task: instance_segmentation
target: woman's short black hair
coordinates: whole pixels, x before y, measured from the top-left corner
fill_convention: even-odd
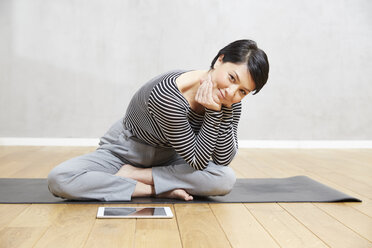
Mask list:
[[[213,60],[211,64],[211,69],[213,69],[215,63],[219,57],[219,56],[224,55],[222,61],[223,63],[228,62],[239,64],[245,63],[247,66],[250,74],[256,86],[254,95],[258,93],[266,83],[268,79],[269,68],[269,64],[267,56],[264,51],[258,48],[256,42],[252,40],[244,39],[235,41],[229,44],[225,47],[221,49]]]

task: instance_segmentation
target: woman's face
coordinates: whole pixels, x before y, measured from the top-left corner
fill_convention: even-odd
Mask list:
[[[215,63],[214,68],[211,72],[211,78],[215,88],[214,92],[218,97],[223,105],[227,106],[231,106],[231,104],[239,102],[247,95],[255,89],[255,84],[252,79],[246,64],[236,64],[228,62],[222,63],[223,55],[221,55]]]

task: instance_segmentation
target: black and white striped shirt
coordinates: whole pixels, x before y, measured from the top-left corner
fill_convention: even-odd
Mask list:
[[[236,153],[238,148],[237,131],[238,124],[241,112],[241,102],[233,104],[232,108],[222,107],[221,111],[215,111],[206,109],[204,115],[198,114],[191,109],[188,102],[178,89],[176,83],[176,78],[186,71],[177,70],[165,73],[152,79],[138,90],[133,97],[129,105],[123,122],[125,127],[131,129],[134,135],[150,145],[164,147],[173,147],[178,154],[191,166],[197,170],[202,170],[206,168],[211,157],[213,162],[220,165],[229,165]]]

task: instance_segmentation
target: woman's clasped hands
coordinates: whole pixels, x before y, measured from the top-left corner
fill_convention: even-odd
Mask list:
[[[221,109],[221,102],[219,98],[215,92],[216,92],[216,84],[212,82],[211,75],[209,72],[208,75],[206,79],[201,79],[200,81],[200,85],[197,91],[195,98],[196,102],[197,102],[202,105],[206,108],[211,110],[220,111]]]

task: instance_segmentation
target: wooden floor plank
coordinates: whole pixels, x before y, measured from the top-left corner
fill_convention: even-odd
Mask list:
[[[0,204],[0,248],[17,247],[21,247],[21,243],[23,243],[30,235],[37,236],[37,233],[40,233],[40,230],[36,230],[32,234],[32,228],[27,227],[22,229],[20,228],[10,228],[6,226],[24,211],[26,211],[32,204]]]
[[[364,198],[364,199],[361,197],[358,198],[363,200],[364,201],[360,203],[354,202],[345,202],[344,204],[354,208],[355,209],[366,215],[370,217],[372,217],[372,200],[371,200]]]
[[[0,247],[3,248],[27,248],[32,247],[32,246],[40,237],[44,233],[46,228],[44,227],[4,227],[0,232]]]
[[[40,149],[40,147],[38,146],[0,146],[0,161],[8,161],[15,158],[19,158],[23,156],[23,154],[34,152]]]
[[[56,166],[64,161],[74,157],[79,156],[94,150],[94,147],[87,147],[83,149],[76,149],[69,147],[40,147],[37,153],[33,153],[26,163],[22,166],[23,165],[12,165],[19,168],[15,171],[9,176],[16,178],[46,178],[51,170]],[[37,167],[37,170],[34,168]]]
[[[230,167],[234,169],[233,170],[237,172],[245,178],[264,178],[268,177],[266,173],[262,171],[257,169],[258,168],[256,167],[261,165],[255,160],[250,160],[245,158],[242,152],[241,151],[242,156],[236,157]]]
[[[305,157],[316,160],[320,161],[324,164],[328,164],[330,163],[335,165],[341,170],[346,172],[346,173],[358,176],[361,174],[372,174],[372,165],[369,163],[372,161],[365,156],[364,157],[362,152],[355,151],[348,149],[318,149],[315,151],[307,150],[303,150],[299,151],[299,155]],[[366,183],[371,184],[370,180],[366,180]]]
[[[286,177],[295,176],[299,175],[299,172],[295,172],[290,170],[283,170],[283,165],[287,165],[286,161],[282,161],[282,163],[278,163],[273,157],[269,157],[268,153],[258,150],[254,152],[250,152],[244,149],[241,153],[241,161],[243,161],[236,166],[242,166],[250,168],[250,170],[256,171],[255,174],[260,174],[260,177],[266,178],[270,177],[271,178],[281,178]],[[251,172],[246,169],[247,173],[244,174],[244,177],[250,177]]]
[[[208,204],[176,204],[174,205],[177,218],[178,226],[182,241],[183,247],[191,248],[196,247],[212,247],[216,248],[221,247],[231,247],[227,238],[224,232],[221,228],[216,218],[213,213]]]
[[[97,205],[91,204],[67,204],[65,209],[60,213],[52,225],[48,229],[46,232],[35,245],[34,247],[44,247],[48,248],[53,247],[57,248],[60,247],[64,248],[67,247],[82,247],[86,241],[94,223],[97,210]]]
[[[275,241],[269,234],[252,215],[243,204],[237,203],[239,204],[209,204],[213,212],[220,224],[230,242],[231,246],[235,248],[244,248],[249,247],[258,248],[262,247],[263,248],[280,247]]]
[[[0,204],[0,230],[7,225],[15,218],[24,211],[32,205],[30,204]]]
[[[112,248],[127,247],[134,247],[135,241],[136,219],[95,219],[93,227],[85,243],[84,247],[89,248],[101,248],[108,247]],[[105,204],[102,206],[109,207],[132,207],[137,205],[129,204]],[[97,210],[98,212],[98,205]]]
[[[171,247],[173,248],[182,247],[182,245],[178,229],[177,219],[174,208],[171,204],[151,204],[151,206],[158,206],[171,207],[172,211],[175,216],[170,219],[155,219],[151,220],[147,219],[137,219],[136,225],[135,240],[135,247],[143,247],[156,248]],[[145,206],[144,204],[140,206]]]
[[[26,209],[7,225],[4,229],[0,231],[0,244],[2,244],[2,247],[32,247],[40,238],[45,232],[49,226],[53,224],[54,221],[57,216],[65,207],[64,205],[38,204],[33,204]]]
[[[242,159],[241,156],[238,156],[234,158],[234,159],[229,166],[233,169],[237,178],[244,178],[244,173],[240,171],[241,166],[239,165],[242,163]]]
[[[55,220],[60,213],[67,206],[64,204],[31,204],[31,206],[29,207],[15,218],[12,222],[7,225],[9,227],[48,227],[53,224]]]
[[[33,148],[23,150],[22,152],[16,152],[16,151],[1,158],[0,159],[0,177],[4,178],[11,177],[13,176],[11,175],[15,173],[18,171],[28,167],[29,166],[34,162],[35,157],[39,157],[38,152],[41,148],[39,147],[31,147]],[[38,166],[34,166],[35,170]]]
[[[310,230],[325,243],[330,247],[339,248],[348,248],[353,247],[364,248],[370,248],[372,244],[366,239],[362,237],[338,221],[321,210],[317,207],[310,203],[280,203],[280,207],[281,206]]]
[[[324,243],[315,235],[286,211],[281,207],[277,204],[248,203],[250,204],[245,204],[246,207],[273,237],[277,241],[281,247],[290,248],[292,247],[295,248],[299,247],[304,248],[308,247],[311,248],[326,247],[328,246]]]
[[[310,151],[301,151],[300,155],[306,159],[316,161],[319,168],[321,172],[330,170],[337,171],[337,174],[346,175],[354,180],[352,181],[357,181],[363,184],[367,188],[366,190],[372,189],[372,181],[370,177],[366,177],[365,175],[372,175],[372,168],[367,165],[371,162],[364,161],[357,159],[352,159],[343,156],[344,150],[339,151],[324,149],[326,150],[321,150],[315,153],[311,153]]]
[[[370,167],[372,167],[372,164],[370,163],[372,160],[372,149],[348,149],[346,150],[345,151],[346,155],[350,155],[354,160],[360,160],[364,162]]]
[[[351,229],[360,235],[372,242],[372,218],[368,216],[343,203],[336,203],[332,204],[326,203],[315,203],[314,205],[318,207]]]

